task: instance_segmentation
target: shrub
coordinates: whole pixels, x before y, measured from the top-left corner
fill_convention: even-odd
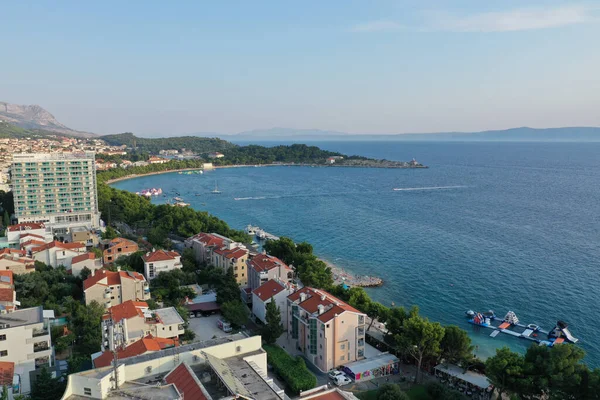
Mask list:
[[[298,394],[302,391],[308,390],[314,388],[317,383],[316,378],[307,368],[303,359],[299,357],[293,358],[281,348],[275,345],[264,345],[263,348],[267,351],[268,361],[275,371],[284,381],[292,393]]]

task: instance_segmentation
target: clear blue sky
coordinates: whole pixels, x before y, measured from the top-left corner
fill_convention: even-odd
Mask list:
[[[350,0],[306,1],[25,1],[3,1],[0,17],[0,101],[41,105],[71,128],[101,133],[132,131],[141,135],[199,132],[232,132],[269,127],[314,128],[361,133],[390,133],[482,130],[515,127],[600,126],[600,1],[505,0],[501,1]]]

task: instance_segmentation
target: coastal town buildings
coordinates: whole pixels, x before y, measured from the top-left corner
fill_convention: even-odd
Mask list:
[[[287,297],[293,293],[294,291],[293,287],[288,283],[276,280],[269,280],[258,288],[254,289],[252,292],[252,313],[257,319],[266,324],[266,306],[269,302],[274,301],[281,311],[281,322],[284,327],[288,327],[288,316],[286,312],[287,308]]]
[[[95,399],[119,399],[136,398],[159,399],[221,399],[242,398],[252,400],[278,400],[286,398],[284,391],[267,375],[267,353],[261,348],[261,336],[246,337],[240,333],[224,338],[219,338],[178,347],[176,351],[165,349],[137,356],[120,359],[119,365],[116,369],[111,366],[81,372],[69,375],[66,389],[62,400]]]
[[[102,268],[102,259],[96,257],[94,253],[89,252],[87,253],[79,254],[71,259],[71,265],[70,270],[72,275],[76,276],[80,276],[84,268],[87,268],[90,272],[95,273],[93,272]]]
[[[16,298],[16,293],[15,289],[13,276],[13,272],[9,270],[0,270],[0,313],[10,313],[16,310],[18,305],[20,305]]]
[[[200,233],[187,239],[184,244],[186,248],[189,248],[193,250],[196,261],[201,264],[210,264],[212,257],[212,251],[216,248],[222,247],[232,242],[230,239],[221,235],[213,233]]]
[[[44,244],[40,246],[31,248],[30,252],[31,256],[34,260],[56,268],[62,265],[67,269],[71,269],[71,263],[73,258],[81,254],[86,252],[85,246],[79,243],[64,243],[56,241],[52,241],[52,242]]]
[[[213,249],[212,254],[211,265],[221,268],[225,271],[232,269],[235,278],[239,286],[247,286],[248,282],[247,263],[249,252],[247,248],[239,243],[231,242],[221,247],[217,247]]]
[[[103,264],[109,264],[113,263],[121,257],[130,255],[140,250],[137,243],[131,240],[123,238],[116,238],[106,242],[103,242],[101,248],[103,248]]]
[[[165,338],[176,339],[184,333],[184,321],[175,308],[173,307],[151,310],[146,302],[134,301],[130,300],[108,309],[102,320],[102,332],[106,333],[104,341],[102,343],[102,351],[109,350],[113,350],[119,346],[127,346],[149,335],[158,338]]]
[[[276,280],[288,283],[292,281],[293,277],[293,269],[276,257],[265,254],[257,254],[248,259],[248,272],[249,276],[248,285],[252,291],[270,280]]]
[[[70,229],[76,226],[84,226],[90,229],[100,227],[100,214],[98,208],[96,182],[95,157],[93,152],[80,152],[78,153],[54,153],[14,154],[11,170],[15,207],[15,215],[19,223],[42,222],[51,228],[54,235],[58,237],[68,234]]]
[[[365,349],[366,315],[328,293],[322,290],[305,287],[287,297],[286,313],[288,318],[287,331],[287,338],[294,344],[294,348],[300,349],[306,358],[322,371],[325,371],[365,358]]]
[[[5,231],[5,237],[0,238],[0,249],[5,248],[12,248],[17,249],[21,248],[22,243],[32,240],[34,240],[41,244],[47,243],[53,240],[54,237],[50,228],[47,228],[44,223],[23,223],[8,226]]]
[[[182,265],[181,260],[181,255],[177,252],[161,250],[149,252],[142,256],[142,259],[144,263],[144,269],[145,275],[148,281],[152,280],[162,272],[168,272],[177,269],[181,269]]]
[[[0,270],[7,271],[11,271],[15,274],[21,274],[30,273],[35,271],[35,260],[31,258],[27,257],[27,253],[25,250],[9,249],[8,248],[0,250]]]
[[[83,283],[84,295],[86,305],[89,305],[92,301],[96,301],[107,309],[128,301],[142,301],[149,300],[151,296],[148,283],[142,274],[130,271],[122,271],[114,272],[104,269],[95,270]]]
[[[157,338],[149,335],[127,346],[117,350],[118,359],[120,360],[140,355],[154,352],[169,348],[175,347],[179,345],[179,341],[177,339]],[[111,365],[114,359],[114,354],[111,350],[106,350],[97,357],[93,359],[94,368],[99,368],[109,366]]]
[[[53,366],[53,351],[48,321],[44,319],[43,310],[40,306],[15,311],[9,314],[0,314],[0,359],[4,362],[13,362],[15,366],[15,372],[21,393],[30,393],[33,378],[36,374],[36,370],[44,366]]]

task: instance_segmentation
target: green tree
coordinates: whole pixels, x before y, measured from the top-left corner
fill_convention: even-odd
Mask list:
[[[496,354],[486,360],[485,367],[486,375],[492,383],[499,391],[500,395],[507,390],[517,394],[521,394],[523,383],[524,358],[520,354],[512,352],[509,348],[505,347],[496,350]]]
[[[73,316],[73,332],[77,338],[76,345],[77,352],[81,354],[91,354],[100,350],[102,338],[102,333],[100,329],[101,319],[105,311],[101,305],[95,301],[86,306],[80,303],[74,306],[75,310]]]
[[[103,256],[103,251],[98,248],[95,247],[91,249],[91,251],[95,256],[95,258],[102,258]]]
[[[377,400],[410,400],[410,397],[404,392],[400,388],[397,384],[386,384],[380,388],[377,392]]]
[[[457,326],[451,325],[444,327],[444,336],[441,342],[441,354],[447,363],[452,363],[457,364],[462,361],[467,361],[473,358],[473,347],[471,344],[471,340],[466,331]]]
[[[395,336],[395,340],[399,349],[405,354],[409,355],[414,358],[417,363],[417,372],[415,375],[415,384],[418,380],[422,364],[424,358],[438,356],[440,351],[440,344],[444,335],[444,329],[438,322],[431,322],[427,319],[416,315],[405,320],[402,327],[402,334]]]
[[[221,283],[217,287],[217,303],[222,304],[233,301],[240,300],[241,298],[241,294],[239,286],[234,276],[232,267],[226,273],[223,278]]]
[[[107,226],[105,232],[102,233],[102,239],[109,240],[111,240],[118,237],[118,235],[115,229],[110,226]]]
[[[3,223],[4,227],[8,227],[10,224],[10,218],[7,210],[5,210],[3,214]]]
[[[195,273],[198,268],[198,267],[193,249],[189,248],[186,248],[183,252],[181,259],[182,261],[182,270],[186,271],[187,272],[193,272]]]
[[[248,320],[249,315],[247,307],[239,300],[234,300],[226,302],[221,305],[221,312],[223,316],[227,321],[231,323],[232,327],[239,328],[246,324]]]
[[[389,309],[378,302],[371,302],[371,303],[367,312],[368,315],[371,319],[367,330],[370,330],[376,319],[380,322],[386,322],[390,311]]]
[[[6,385],[5,384],[2,388],[2,393],[0,397],[0,400],[9,400],[8,389]]]
[[[90,276],[92,271],[89,268],[85,267],[83,267],[79,275],[80,279],[83,281],[84,281]]]
[[[30,400],[51,400],[60,399],[64,392],[66,386],[65,383],[61,382],[57,379],[52,377],[50,373],[46,367],[44,367],[33,383],[30,395]]]
[[[262,338],[267,344],[271,344],[275,343],[278,338],[282,335],[285,329],[284,328],[281,321],[281,312],[280,308],[275,302],[274,298],[271,298],[271,301],[266,304],[266,313],[265,317],[266,323],[262,330]]]

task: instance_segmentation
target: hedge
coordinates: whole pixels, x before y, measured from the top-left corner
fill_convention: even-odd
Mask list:
[[[274,370],[284,381],[291,392],[298,394],[302,391],[308,390],[314,388],[317,383],[316,377],[308,370],[304,361],[301,357],[292,357],[281,348],[275,345],[262,345],[267,353],[268,363],[272,366]]]

